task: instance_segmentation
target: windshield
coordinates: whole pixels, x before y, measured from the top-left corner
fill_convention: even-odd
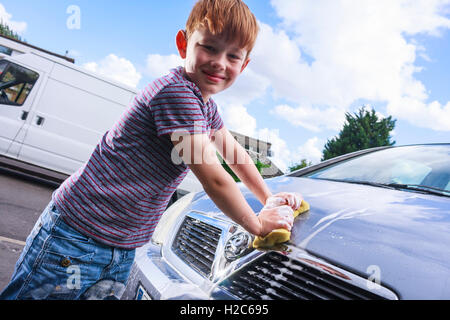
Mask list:
[[[324,179],[353,182],[366,182],[378,184],[395,184],[424,186],[437,189],[450,191],[450,145],[430,145],[426,146],[409,146],[385,149],[347,160],[306,175],[308,177],[318,179]]]

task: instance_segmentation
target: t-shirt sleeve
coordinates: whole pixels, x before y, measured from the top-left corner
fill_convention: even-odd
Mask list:
[[[218,108],[215,102],[213,101],[212,100],[211,115],[211,129],[216,130],[221,130],[224,125],[223,121],[218,111]]]
[[[175,132],[182,133],[196,134],[207,133],[207,121],[202,111],[202,102],[194,93],[191,89],[183,85],[170,85],[163,89],[151,100],[150,109],[154,119],[157,130],[157,135],[159,136],[167,134],[171,134]]]

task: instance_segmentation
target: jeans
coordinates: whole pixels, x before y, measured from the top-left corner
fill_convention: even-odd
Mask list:
[[[17,262],[10,282],[0,295],[0,299],[94,299],[98,300],[119,299],[123,292],[134,260],[135,250],[131,250],[112,247],[101,244],[90,238],[83,235],[65,223],[51,200],[45,209],[28,237],[24,248]]]

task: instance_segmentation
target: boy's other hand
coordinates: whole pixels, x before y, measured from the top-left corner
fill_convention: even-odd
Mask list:
[[[261,225],[259,234],[255,235],[263,237],[272,231],[276,229],[282,228],[286,229],[290,231],[292,227],[294,219],[293,214],[293,210],[290,206],[286,205],[282,205],[272,208],[263,208],[260,212],[258,216]]]
[[[300,193],[292,192],[281,192],[268,198],[267,199],[264,208],[268,209],[269,208],[274,208],[278,206],[285,205],[291,206],[292,210],[296,210],[300,207],[302,200],[303,202],[303,198]]]

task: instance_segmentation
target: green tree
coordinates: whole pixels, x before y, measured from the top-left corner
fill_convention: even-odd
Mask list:
[[[265,164],[260,161],[257,159],[255,163],[255,165],[257,168],[260,174],[261,174],[263,168],[269,168],[270,166],[270,164]]]
[[[299,169],[312,165],[312,163],[307,161],[306,159],[303,159],[299,162],[301,163],[295,163],[288,167],[289,172],[292,172]]]
[[[2,19],[0,22],[0,34],[17,40],[22,41],[23,41],[19,35],[15,32],[5,23],[4,23]]]
[[[354,115],[346,113],[346,121],[338,136],[327,141],[324,147],[322,161],[341,155],[356,151],[374,147],[395,145],[395,141],[391,142],[390,132],[394,129],[396,120],[392,120],[392,115],[386,118],[380,119],[376,115],[375,110],[367,111],[363,105]]]

